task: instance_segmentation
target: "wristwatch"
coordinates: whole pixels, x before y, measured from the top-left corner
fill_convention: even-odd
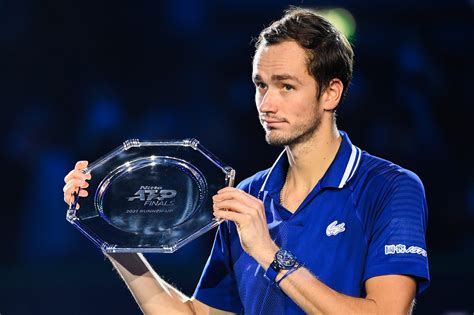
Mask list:
[[[263,276],[273,284],[276,282],[276,278],[278,274],[281,270],[288,270],[294,267],[299,264],[295,256],[289,251],[284,249],[280,249],[275,255],[275,257],[273,261]]]

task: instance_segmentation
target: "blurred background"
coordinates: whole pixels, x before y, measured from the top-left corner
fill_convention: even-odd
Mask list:
[[[187,0],[157,1],[51,1],[16,0],[0,2],[0,90],[3,181],[3,206],[0,212],[1,249],[0,266],[0,311],[2,315],[25,314],[140,314],[139,310],[124,284],[97,248],[66,220],[62,189],[64,177],[79,159],[95,160],[130,138],[149,139],[180,139],[194,137],[224,161],[236,169],[239,181],[272,164],[280,149],[267,146],[256,114],[251,76],[252,39],[291,4],[318,9],[346,33],[355,48],[354,79],[347,98],[339,109],[338,126],[349,133],[353,143],[372,154],[388,159],[417,173],[424,183],[430,212],[427,236],[432,284],[419,299],[414,314],[472,314],[474,310],[474,169],[472,165],[472,89],[474,24],[472,0],[432,1],[289,1],[271,0],[209,1]],[[173,254],[147,255],[158,273],[189,295],[193,292],[211,247],[214,230]]]

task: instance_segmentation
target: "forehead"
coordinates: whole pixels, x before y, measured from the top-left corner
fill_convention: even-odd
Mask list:
[[[253,75],[257,74],[261,76],[268,75],[273,75],[281,72],[290,73],[301,76],[305,75],[309,75],[307,68],[307,58],[305,50],[299,46],[295,41],[285,41],[280,43],[264,46],[260,46],[257,50],[253,62]]]

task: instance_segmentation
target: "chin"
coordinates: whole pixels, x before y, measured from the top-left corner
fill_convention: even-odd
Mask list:
[[[290,146],[300,144],[305,142],[312,138],[317,130],[319,125],[317,125],[312,128],[307,128],[306,130],[299,132],[295,132],[291,134],[275,131],[267,131],[265,137],[266,141],[269,145],[276,146]]]
[[[291,145],[294,141],[294,139],[281,135],[277,135],[271,132],[268,132],[265,137],[266,141],[269,145],[276,146],[284,146]]]

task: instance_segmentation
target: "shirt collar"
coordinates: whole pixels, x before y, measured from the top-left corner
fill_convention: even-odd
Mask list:
[[[352,144],[346,132],[342,131],[338,131],[342,137],[342,141],[335,158],[326,172],[320,181],[320,188],[332,187],[333,188],[343,188],[347,182],[348,183],[355,173],[359,165],[361,154],[361,150]],[[271,194],[278,195],[284,183],[288,167],[288,162],[286,150],[283,150],[269,171],[261,187],[259,194],[263,193],[265,191]]]

